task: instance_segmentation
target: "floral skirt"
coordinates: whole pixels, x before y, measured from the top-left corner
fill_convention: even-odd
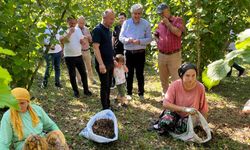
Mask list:
[[[169,131],[174,133],[179,134],[186,132],[187,128],[187,125],[188,117],[185,117],[183,118],[175,112],[173,112],[169,110],[164,110],[160,116],[160,118],[158,122],[158,125],[160,133],[168,133]]]

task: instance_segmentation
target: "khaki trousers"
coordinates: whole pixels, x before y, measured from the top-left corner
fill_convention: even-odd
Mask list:
[[[92,83],[94,82],[93,71],[92,67],[91,58],[90,50],[86,51],[82,51],[82,56],[85,66],[87,74],[87,75],[89,79]],[[77,69],[76,70],[76,75],[78,83],[82,82],[81,81],[81,77]]]
[[[163,54],[159,52],[158,57],[158,61],[159,71],[160,79],[162,87],[162,92],[165,94],[168,88],[169,84],[169,78],[171,75],[171,81],[175,81],[175,80],[179,79],[178,70],[181,64],[181,51],[180,51],[176,53],[174,53],[169,55]]]

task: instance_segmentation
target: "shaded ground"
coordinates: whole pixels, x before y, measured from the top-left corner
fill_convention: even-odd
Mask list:
[[[90,141],[82,137],[78,136],[79,132],[85,127],[90,117],[101,110],[101,106],[99,98],[99,85],[90,85],[90,88],[94,95],[91,97],[84,97],[82,93],[79,99],[73,98],[73,94],[70,85],[67,73],[64,68],[62,79],[63,89],[59,90],[54,87],[54,81],[52,76],[47,89],[42,89],[39,87],[42,80],[42,72],[45,70],[40,70],[39,75],[31,90],[32,95],[36,98],[34,101],[43,107],[58,125],[64,133],[71,148],[75,150],[92,149],[238,149],[250,149],[250,116],[240,116],[239,112],[242,108],[244,104],[250,97],[250,73],[238,79],[234,73],[233,76],[222,81],[220,85],[216,87],[211,91],[207,92],[207,97],[210,109],[210,114],[208,120],[212,129],[213,129],[214,137],[212,141],[204,145],[200,145],[189,143],[185,143],[167,136],[160,136],[154,132],[148,132],[147,130],[150,120],[157,118],[162,109],[160,102],[160,84],[158,76],[151,67],[147,67],[145,85],[146,91],[145,100],[141,102],[136,94],[133,95],[133,99],[130,103],[128,108],[119,108],[115,113],[118,119],[119,129],[119,140],[110,144],[98,144]],[[111,99],[115,99],[116,91],[112,89],[112,94]],[[135,94],[138,89],[134,89]],[[250,66],[246,66],[249,70]],[[81,87],[79,91],[83,91]],[[110,102],[114,105],[114,101]]]

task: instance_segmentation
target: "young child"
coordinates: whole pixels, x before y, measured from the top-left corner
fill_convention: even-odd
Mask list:
[[[114,73],[115,82],[117,87],[118,93],[117,99],[121,101],[122,106],[126,106],[128,102],[127,101],[126,96],[125,98],[126,90],[126,80],[125,73],[129,72],[128,71],[128,69],[124,63],[124,56],[120,54],[117,54],[115,58],[115,59],[117,63],[115,65],[114,71],[113,75]]]

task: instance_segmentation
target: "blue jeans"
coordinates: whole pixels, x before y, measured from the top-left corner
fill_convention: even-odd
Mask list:
[[[62,51],[61,51],[57,53],[49,53],[45,56],[46,64],[46,70],[44,76],[44,81],[47,82],[49,77],[50,77],[50,72],[52,71],[51,69],[54,69],[55,71],[55,83],[58,83],[56,84],[60,83],[60,67],[61,55]],[[52,64],[52,68],[51,67]]]

